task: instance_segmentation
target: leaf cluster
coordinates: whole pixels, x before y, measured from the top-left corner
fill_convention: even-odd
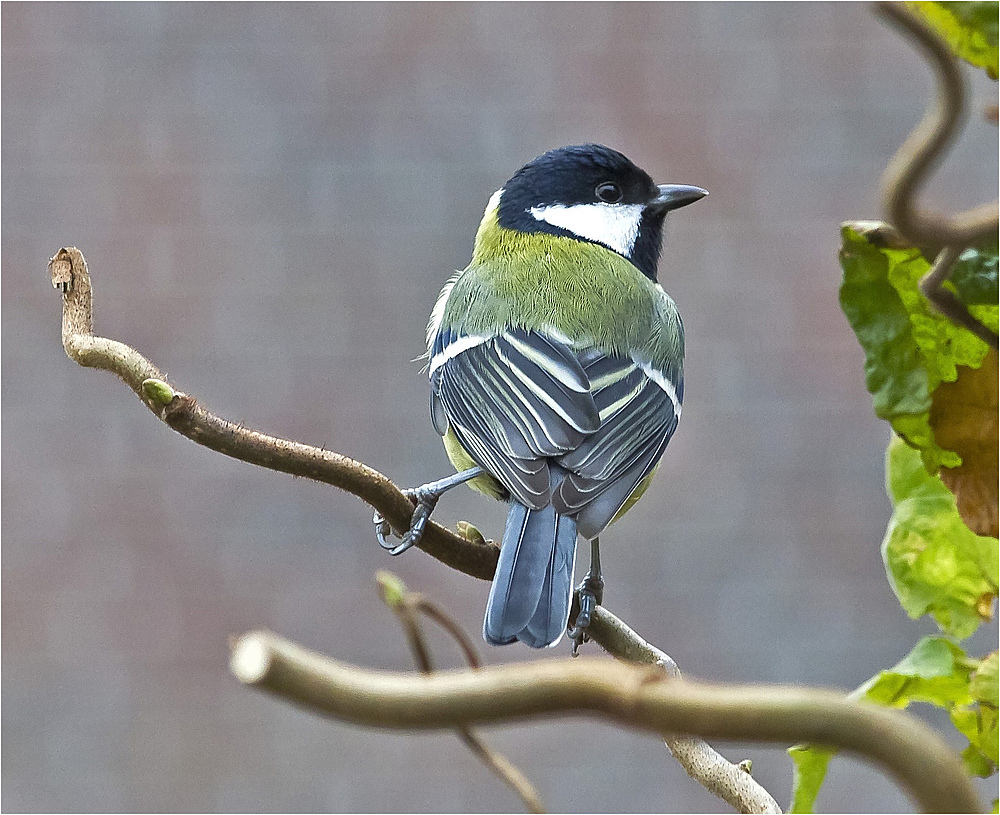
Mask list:
[[[982,621],[990,618],[998,590],[998,538],[973,534],[959,515],[955,497],[939,476],[928,474],[918,453],[896,436],[890,443],[886,456],[887,488],[895,508],[881,548],[890,582],[903,608],[914,619],[930,613],[944,634],[960,639],[970,636]],[[925,637],[895,667],[881,672],[851,694],[859,700],[900,708],[915,702],[932,704],[948,711],[955,727],[970,741],[962,757],[970,774],[986,777],[998,771],[998,707],[997,652],[980,659],[968,656],[958,644],[947,637]],[[800,744],[789,751],[794,763],[793,812],[812,812],[834,750]]]
[[[889,582],[906,613],[915,618],[930,614],[944,636],[924,637],[896,666],[880,672],[852,693],[857,700],[902,709],[917,701],[946,709],[954,725],[969,741],[962,757],[969,774],[986,777],[998,771],[998,652],[979,658],[967,655],[958,643],[991,617],[998,592],[998,399],[997,354],[984,342],[933,309],[918,285],[932,267],[918,248],[904,244],[888,224],[856,222],[843,225],[840,259],[844,275],[840,293],[841,306],[863,349],[865,379],[876,415],[890,423],[895,434],[886,452],[886,486],[894,509],[881,547]],[[906,3],[945,39],[954,54],[998,78],[998,4],[994,2]],[[983,245],[964,250],[945,284],[985,326],[998,330],[998,245],[995,238]],[[819,745],[799,745],[789,750],[794,766],[792,812],[812,812],[830,760],[836,751]]]
[[[919,280],[930,271],[930,264],[917,248],[894,244],[887,236],[886,226],[875,222],[856,222],[843,225],[840,260],[844,273],[840,294],[841,306],[865,353],[865,375],[876,415],[890,422],[896,434],[919,451],[929,472],[936,472],[940,466],[957,467],[963,463],[960,454],[939,445],[932,422],[933,399],[941,384],[956,382],[964,368],[980,369],[990,350],[987,344],[934,310],[919,289]],[[956,277],[948,284],[976,317],[996,330],[998,318],[997,252],[995,248],[970,249],[962,253]]]
[[[968,656],[952,638],[964,639],[991,616],[998,591],[998,550],[995,487],[997,481],[996,354],[981,340],[933,310],[918,287],[931,265],[917,248],[903,245],[888,225],[869,221],[843,225],[840,258],[844,274],[840,304],[864,351],[866,382],[876,415],[890,422],[895,433],[886,452],[886,487],[894,508],[881,548],[889,581],[904,610],[913,618],[930,615],[945,636],[924,638],[895,667],[881,672],[853,692],[857,699],[903,709],[915,701],[947,709],[957,730],[970,741],[962,757],[970,774],[988,776],[997,771],[997,653],[979,659]],[[998,315],[997,247],[989,246],[965,250],[948,285],[979,319],[996,328]],[[812,812],[834,749],[800,744],[789,751],[794,763],[792,812]],[[961,511],[954,484],[965,484],[964,495],[976,497]],[[985,526],[993,535],[977,534]]]

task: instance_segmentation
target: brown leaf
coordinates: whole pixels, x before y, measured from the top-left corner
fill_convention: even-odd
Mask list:
[[[997,350],[991,350],[979,369],[959,365],[957,379],[953,382],[940,384],[934,392],[930,418],[937,444],[946,449],[956,451],[964,462],[957,468],[941,468],[941,478],[956,496],[960,515],[970,529],[980,535],[998,536],[998,479],[1000,472],[998,461],[998,358]]]

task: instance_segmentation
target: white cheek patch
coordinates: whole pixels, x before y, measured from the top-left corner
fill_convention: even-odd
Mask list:
[[[600,243],[627,257],[631,255],[639,233],[641,216],[644,208],[642,204],[612,204],[596,203],[565,205],[559,204],[532,208],[528,210],[534,218],[566,230],[582,238]]]

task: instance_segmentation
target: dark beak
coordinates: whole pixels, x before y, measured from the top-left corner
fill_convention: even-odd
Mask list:
[[[658,185],[658,195],[648,204],[649,208],[659,212],[665,212],[683,207],[695,202],[708,195],[708,191],[700,187],[687,185],[667,185]]]

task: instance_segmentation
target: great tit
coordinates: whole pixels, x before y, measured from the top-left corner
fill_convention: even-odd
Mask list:
[[[642,496],[679,421],[683,396],[684,329],[677,306],[655,280],[666,213],[705,197],[707,190],[687,185],[659,185],[621,153],[599,144],[585,144],[554,149],[525,164],[491,197],[477,232],[471,264],[446,282],[433,309],[427,330],[431,419],[458,474],[408,492],[417,502],[411,527],[398,547],[386,543],[384,521],[379,536],[383,546],[399,553],[417,541],[440,494],[460,482],[510,505],[484,621],[484,639],[497,646],[519,640],[534,648],[555,645],[568,627],[578,535],[592,542],[592,570],[582,587],[578,632],[600,599],[598,535]]]

